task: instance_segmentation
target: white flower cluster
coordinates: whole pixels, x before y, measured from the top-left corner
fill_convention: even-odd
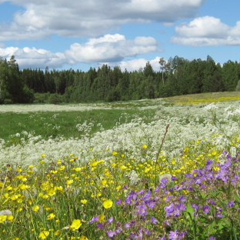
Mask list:
[[[122,152],[128,157],[144,162],[146,158],[154,160],[159,149],[168,124],[169,128],[162,149],[168,156],[175,157],[179,155],[187,144],[198,140],[207,141],[211,141],[218,149],[225,150],[229,145],[232,137],[236,136],[240,131],[240,107],[238,102],[226,104],[219,104],[215,107],[178,107],[168,106],[159,104],[157,108],[155,116],[150,123],[146,123],[140,118],[133,120],[129,123],[121,124],[117,124],[113,129],[109,130],[100,131],[93,135],[88,134],[79,139],[65,139],[61,138],[44,140],[39,136],[28,135],[27,139],[24,144],[6,147],[4,141],[0,141],[0,151],[1,149],[0,162],[3,165],[9,163],[28,165],[40,160],[43,153],[47,155],[47,159],[56,160],[72,154],[79,157],[83,163],[93,159],[102,158],[106,159],[111,158],[113,151]],[[92,125],[88,126],[85,124],[76,126],[77,129],[83,131],[92,127]],[[143,144],[149,145],[146,157],[141,154]],[[211,108],[211,112],[207,111]]]
[[[77,130],[80,134],[89,135],[91,131],[94,126],[94,124],[95,123],[91,122],[84,121],[81,125],[80,123],[76,125],[76,128]]]
[[[70,104],[62,105],[46,104],[42,104],[30,105],[32,104],[20,105],[15,104],[9,105],[1,105],[0,112],[0,113],[11,112],[21,113],[36,112],[53,112],[72,111],[85,111],[99,109],[109,109],[110,107],[105,104],[106,105],[100,103],[96,104]]]

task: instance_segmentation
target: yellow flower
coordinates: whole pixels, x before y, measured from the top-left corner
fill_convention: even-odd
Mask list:
[[[30,170],[34,170],[34,166],[33,165],[29,165],[28,169]]]
[[[81,220],[77,219],[74,219],[70,227],[71,230],[73,231],[77,231],[82,225],[82,224]]]
[[[47,220],[50,220],[48,221],[54,220],[56,216],[54,215],[56,214],[52,213],[48,215]]]
[[[71,163],[74,163],[75,161],[74,157],[72,160],[71,158],[69,162]]]
[[[12,191],[14,189],[10,186],[9,186],[5,189],[8,191]]]
[[[67,185],[69,186],[73,184],[74,181],[71,179],[67,181]]]
[[[23,208],[21,207],[17,209],[17,211],[18,213],[23,211]]]
[[[15,201],[19,199],[21,195],[19,194],[15,194],[17,195],[13,195],[11,198],[12,201]]]
[[[100,224],[101,223],[105,223],[106,221],[106,219],[104,215],[101,215],[99,219]]]
[[[104,187],[108,187],[108,185],[107,180],[102,180],[102,186]]]
[[[105,209],[109,209],[112,208],[113,204],[114,203],[110,200],[107,200],[103,202],[103,206]]]
[[[58,189],[55,188],[50,189],[48,190],[48,194],[51,198],[52,197],[56,195],[56,190]]]
[[[128,169],[125,165],[123,165],[119,168],[123,171],[124,171]]]
[[[44,240],[48,238],[50,233],[49,231],[42,231],[39,235],[39,239]]]
[[[55,188],[55,190],[60,192],[64,192],[64,190],[62,186],[59,186]]]
[[[22,191],[24,191],[30,189],[30,186],[25,184],[22,184],[19,186]]]
[[[13,222],[14,221],[14,217],[12,216],[7,216],[7,221],[9,222]]]
[[[0,216],[0,224],[2,224],[6,223],[7,219],[7,216]]]
[[[89,202],[85,199],[84,199],[80,201],[82,202],[81,203],[84,205],[85,205]]]
[[[87,240],[89,239],[85,236],[81,236],[80,239],[81,240]]]
[[[143,147],[143,150],[147,150],[148,148],[148,146],[147,145],[143,145],[142,149]]]
[[[83,168],[79,167],[78,167],[73,170],[76,172],[81,172]]]
[[[32,208],[35,213],[38,213],[40,211],[40,207],[37,205]]]
[[[112,155],[115,157],[117,157],[119,155],[118,152],[114,151]]]
[[[65,171],[66,170],[66,166],[61,166],[59,169],[59,171]]]

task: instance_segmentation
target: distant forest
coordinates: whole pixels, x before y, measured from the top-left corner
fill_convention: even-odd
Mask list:
[[[135,100],[149,98],[153,99],[156,98],[180,95],[210,92],[235,91],[240,91],[240,63],[231,61],[230,60],[222,65],[218,64],[208,55],[206,60],[196,59],[190,61],[181,57],[176,56],[167,61],[162,58],[159,61],[159,71],[154,71],[149,61],[144,68],[134,72],[123,71],[118,67],[111,68],[109,65],[103,65],[97,69],[91,68],[86,72],[79,70],[49,70],[47,66],[45,70],[37,69],[26,69],[20,70],[18,65],[13,55],[9,61],[0,58],[0,104],[21,103],[75,103],[105,101],[103,102]]]

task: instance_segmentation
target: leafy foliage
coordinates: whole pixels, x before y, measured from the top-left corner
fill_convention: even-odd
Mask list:
[[[6,61],[0,60],[0,102],[5,103],[32,103],[34,98],[34,94],[32,90],[26,85],[22,79],[22,76],[17,63],[13,55],[10,60]]]
[[[208,55],[206,60],[196,59],[190,61],[177,56],[166,61],[163,57],[159,61],[159,71],[155,72],[149,61],[144,68],[134,72],[123,71],[118,67],[112,68],[105,64],[97,69],[91,68],[86,72],[71,70],[73,69],[59,71],[46,69],[45,70],[35,69],[26,69],[20,70],[13,55],[9,61],[4,60],[0,60],[0,103],[31,103],[35,100],[36,103],[46,103],[89,102],[104,101],[111,102],[115,101],[136,100],[148,98],[151,99],[155,98],[189,94],[211,92],[234,91],[239,89],[238,84],[240,77],[240,63],[229,61],[222,65],[218,64]],[[41,95],[52,94],[44,99],[38,97],[40,93]]]

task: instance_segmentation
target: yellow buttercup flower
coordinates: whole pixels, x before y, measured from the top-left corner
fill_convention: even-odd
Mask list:
[[[70,228],[72,231],[77,231],[82,225],[82,224],[81,220],[77,219],[75,219],[75,221],[74,219],[71,225]]]
[[[22,184],[18,187],[23,191],[30,189],[30,186],[25,184]]]
[[[143,150],[147,150],[148,148],[148,146],[146,145],[144,145],[142,146]]]
[[[0,224],[3,224],[7,222],[7,216],[0,216]]]
[[[115,157],[117,157],[119,155],[118,152],[114,151],[112,155]]]
[[[40,207],[37,205],[32,208],[35,213],[38,213],[40,211]]]
[[[71,179],[67,181],[67,185],[69,186],[73,184],[74,181]]]
[[[107,200],[103,202],[103,206],[105,209],[109,209],[112,208],[113,204],[114,203],[110,200]]]
[[[39,239],[44,240],[48,238],[50,234],[50,232],[48,231],[42,231],[39,235]]]
[[[128,169],[125,165],[123,165],[119,168],[123,171],[124,171]]]
[[[88,200],[84,199],[80,201],[82,202],[81,203],[84,205],[86,205],[88,202]]]
[[[52,213],[48,215],[47,220],[49,220],[50,221],[55,219],[56,215],[53,213]]]
[[[7,216],[7,221],[9,222],[13,222],[14,221],[14,217],[12,216]]]

